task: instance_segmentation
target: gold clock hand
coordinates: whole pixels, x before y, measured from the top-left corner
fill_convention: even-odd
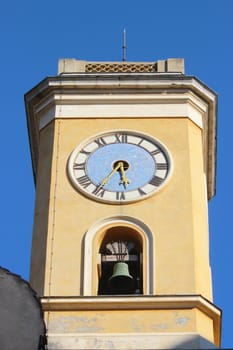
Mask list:
[[[99,187],[104,187],[108,182],[111,177],[120,167],[120,161],[113,169],[102,181],[103,182],[101,182]]]
[[[125,174],[125,172],[123,162],[119,162],[120,168],[119,166],[121,173],[121,179],[120,184],[123,184],[125,188],[127,187],[130,182],[127,178]]]

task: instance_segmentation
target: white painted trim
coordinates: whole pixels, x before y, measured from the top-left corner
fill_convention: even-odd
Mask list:
[[[200,295],[140,295],[132,296],[127,295],[123,296],[96,296],[88,297],[90,296],[68,297],[42,297],[41,300],[43,311],[63,311],[86,310],[93,310],[93,304],[96,310],[120,310],[118,309],[126,310],[140,310],[173,309],[184,309],[196,308],[210,317],[217,320],[221,318],[221,310],[209,301]]]
[[[191,92],[187,92],[182,95],[178,94],[155,93],[142,95],[125,93],[124,95],[117,94],[101,95],[91,93],[86,95],[82,94],[69,95],[57,94],[45,101],[43,100],[35,109],[36,114],[39,119],[39,129],[43,128],[54,119],[59,118],[135,118],[174,118],[185,117],[189,118],[200,127],[203,128],[203,118],[208,109],[207,105]]]
[[[154,287],[153,284],[153,260],[154,262],[153,253],[153,235],[149,227],[139,220],[133,217],[121,215],[121,216],[108,217],[98,221],[91,226],[86,233],[84,239],[84,256],[83,291],[84,296],[92,296],[92,276],[94,272],[92,271],[92,267],[93,251],[92,253],[93,240],[96,234],[105,227],[111,225],[111,226],[122,225],[130,225],[134,229],[140,233],[143,232],[145,237],[146,245],[145,249],[147,258],[146,265],[147,277],[145,290],[143,294],[153,294]]]

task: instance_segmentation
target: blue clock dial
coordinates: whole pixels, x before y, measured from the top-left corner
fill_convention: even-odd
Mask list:
[[[94,199],[105,202],[109,202],[118,204],[131,202],[145,198],[157,191],[168,179],[170,172],[170,166],[171,162],[168,152],[159,142],[152,138],[143,134],[131,131],[117,131],[103,134],[76,148],[71,155],[68,165],[68,173],[74,186],[83,193]]]
[[[110,144],[100,148],[91,154],[87,161],[86,168],[87,174],[94,184],[100,185],[103,179],[112,171],[119,161],[123,161],[126,168],[125,173],[129,181],[126,187],[121,181],[121,175],[120,169],[112,174],[105,186],[105,189],[109,191],[128,191],[135,190],[140,187],[143,186],[152,179],[156,167],[154,159],[148,151],[137,145],[125,143],[120,143],[116,144]]]

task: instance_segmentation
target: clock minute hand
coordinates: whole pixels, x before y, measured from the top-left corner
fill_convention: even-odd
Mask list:
[[[104,187],[108,182],[111,177],[120,167],[120,163],[118,163],[116,167],[103,179],[99,186],[100,187]]]

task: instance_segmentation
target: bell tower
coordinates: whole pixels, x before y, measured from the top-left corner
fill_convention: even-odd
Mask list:
[[[66,350],[87,349],[198,349],[216,348],[220,346],[221,312],[212,302],[212,285],[209,261],[208,222],[208,201],[215,195],[216,110],[217,95],[195,77],[184,74],[184,59],[170,59],[153,62],[89,62],[63,58],[59,63],[58,76],[46,78],[25,95],[29,136],[33,168],[36,186],[36,196],[30,282],[41,298],[48,337],[48,349]]]

